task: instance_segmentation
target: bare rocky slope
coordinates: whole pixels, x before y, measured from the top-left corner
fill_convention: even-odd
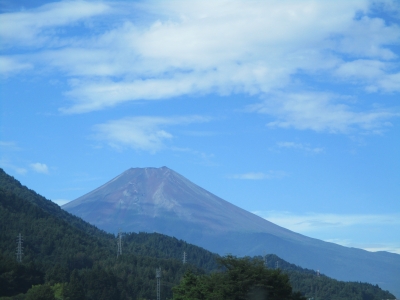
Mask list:
[[[400,255],[384,252],[370,252],[359,249],[345,247],[304,236],[281,227],[227,202],[193,183],[167,167],[159,168],[132,168],[91,192],[63,206],[65,210],[106,231],[115,233],[120,229],[126,232],[157,232],[177,237],[220,254],[231,253],[237,255],[258,255],[264,253],[273,253],[286,260],[306,268],[318,269],[330,277],[347,281],[358,281],[376,284],[400,297]]]

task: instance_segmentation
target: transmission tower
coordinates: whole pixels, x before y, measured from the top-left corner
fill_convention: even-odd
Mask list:
[[[121,254],[122,256],[122,234],[120,230],[120,228],[118,234],[117,240],[118,238],[117,245],[117,259]]]
[[[22,242],[23,244],[23,239],[21,233],[19,233],[19,235],[17,237],[17,251],[16,249],[17,262],[21,263],[22,261],[23,251]]]
[[[317,272],[317,277],[321,276],[320,275],[320,271],[318,269],[317,271],[316,274]]]
[[[183,253],[183,264],[186,264],[186,261],[187,255],[185,251]]]
[[[264,254],[264,265],[267,269],[268,266],[267,261],[267,256],[268,255]]]
[[[276,269],[279,269],[279,261],[276,261],[275,266]]]
[[[161,279],[161,268],[160,266],[157,270],[156,268],[156,272],[157,286],[157,300],[158,300],[162,299],[160,297],[161,281],[160,283]]]

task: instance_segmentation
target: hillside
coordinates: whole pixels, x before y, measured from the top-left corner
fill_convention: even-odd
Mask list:
[[[214,254],[180,240],[155,234],[126,234],[123,240],[123,255],[117,259],[116,254],[117,246],[115,236],[105,233],[69,214],[50,201],[23,186],[1,170],[0,175],[0,241],[1,257],[0,296],[10,296],[20,293],[25,293],[32,284],[49,284],[75,282],[74,278],[78,278],[83,287],[87,299],[101,299],[101,294],[111,290],[116,299],[155,298],[155,269],[160,266],[163,271],[163,294],[171,296],[171,287],[179,282],[186,269],[193,268],[199,272],[215,268]],[[20,233],[24,236],[23,262],[19,265],[15,263],[16,236]],[[181,259],[184,250],[188,253],[188,264],[183,265]],[[99,287],[98,282],[107,282]]]
[[[171,287],[179,284],[182,277],[189,269],[198,274],[206,274],[217,269],[216,255],[204,249],[175,238],[155,233],[125,233],[122,242],[123,255],[116,258],[116,239],[114,235],[108,234],[64,211],[50,201],[23,186],[17,181],[0,170],[0,297],[12,296],[16,299],[24,299],[23,295],[15,297],[19,294],[26,293],[32,285],[51,286],[58,296],[62,291],[74,299],[123,299],[150,299],[155,298],[156,287],[155,268],[162,267],[162,295],[172,297]],[[281,269],[288,273],[295,291],[300,291],[309,296],[326,295],[322,291],[331,291],[330,298],[338,300],[395,298],[391,294],[376,287],[370,291],[371,285],[366,284],[338,282],[327,277],[320,281],[317,289],[314,281],[315,271],[303,269],[288,263],[274,255],[267,255],[268,267],[273,269],[277,260]],[[24,253],[22,263],[17,263],[15,255],[16,236],[20,233],[24,236]],[[187,264],[182,264],[182,253],[187,252]]]

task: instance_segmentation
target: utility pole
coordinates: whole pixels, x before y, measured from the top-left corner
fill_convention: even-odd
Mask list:
[[[160,297],[161,279],[161,267],[160,267],[156,269],[156,273],[157,285],[157,300],[158,300],[162,299]]]
[[[22,242],[23,244],[23,239],[21,233],[19,233],[19,235],[17,237],[17,251],[16,249],[17,262],[21,263],[22,261],[23,251]]]
[[[185,250],[183,253],[183,264],[186,264],[186,260],[187,256]]]
[[[117,240],[118,238],[117,245],[117,259],[121,254],[122,256],[122,234],[120,230],[120,228],[118,234]]]

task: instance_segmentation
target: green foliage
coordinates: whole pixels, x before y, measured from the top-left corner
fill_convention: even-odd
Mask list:
[[[58,283],[51,287],[54,293],[54,296],[56,300],[63,300],[64,298],[63,296],[64,292],[64,288],[66,284]]]
[[[288,275],[293,288],[298,291],[300,291],[304,294],[317,300],[345,300],[349,299],[360,300],[371,300],[392,299],[396,298],[390,293],[381,289],[376,285],[366,283],[352,282],[345,282],[332,279],[323,275],[319,276],[312,274],[306,274],[296,271],[288,271]]]
[[[312,298],[315,300],[368,300],[395,299],[394,295],[387,291],[383,291],[379,286],[367,283],[353,282],[345,282],[336,280],[328,277],[323,274],[319,275],[313,270],[305,269],[285,261],[274,255],[271,254],[267,256],[268,267],[273,268],[276,264],[277,261],[281,270],[289,276],[290,283],[294,291],[306,296],[308,298]]]
[[[52,289],[49,285],[35,285],[30,289],[29,289],[26,295],[26,300],[56,300],[54,293]]]
[[[21,293],[26,293],[31,286],[40,284],[44,282],[44,274],[40,271],[36,265],[32,263],[24,265],[18,264],[15,259],[4,255],[0,253],[0,296],[12,296]]]
[[[268,269],[264,266],[264,262],[259,259],[252,259],[248,257],[240,258],[229,255],[218,259],[218,261],[223,271],[210,274],[211,275],[196,275],[192,272],[187,272],[178,286],[173,288],[173,300],[204,299],[227,299],[231,300],[254,299],[269,299],[273,300],[296,299],[305,299],[297,293],[293,295],[288,276],[279,270]]]

